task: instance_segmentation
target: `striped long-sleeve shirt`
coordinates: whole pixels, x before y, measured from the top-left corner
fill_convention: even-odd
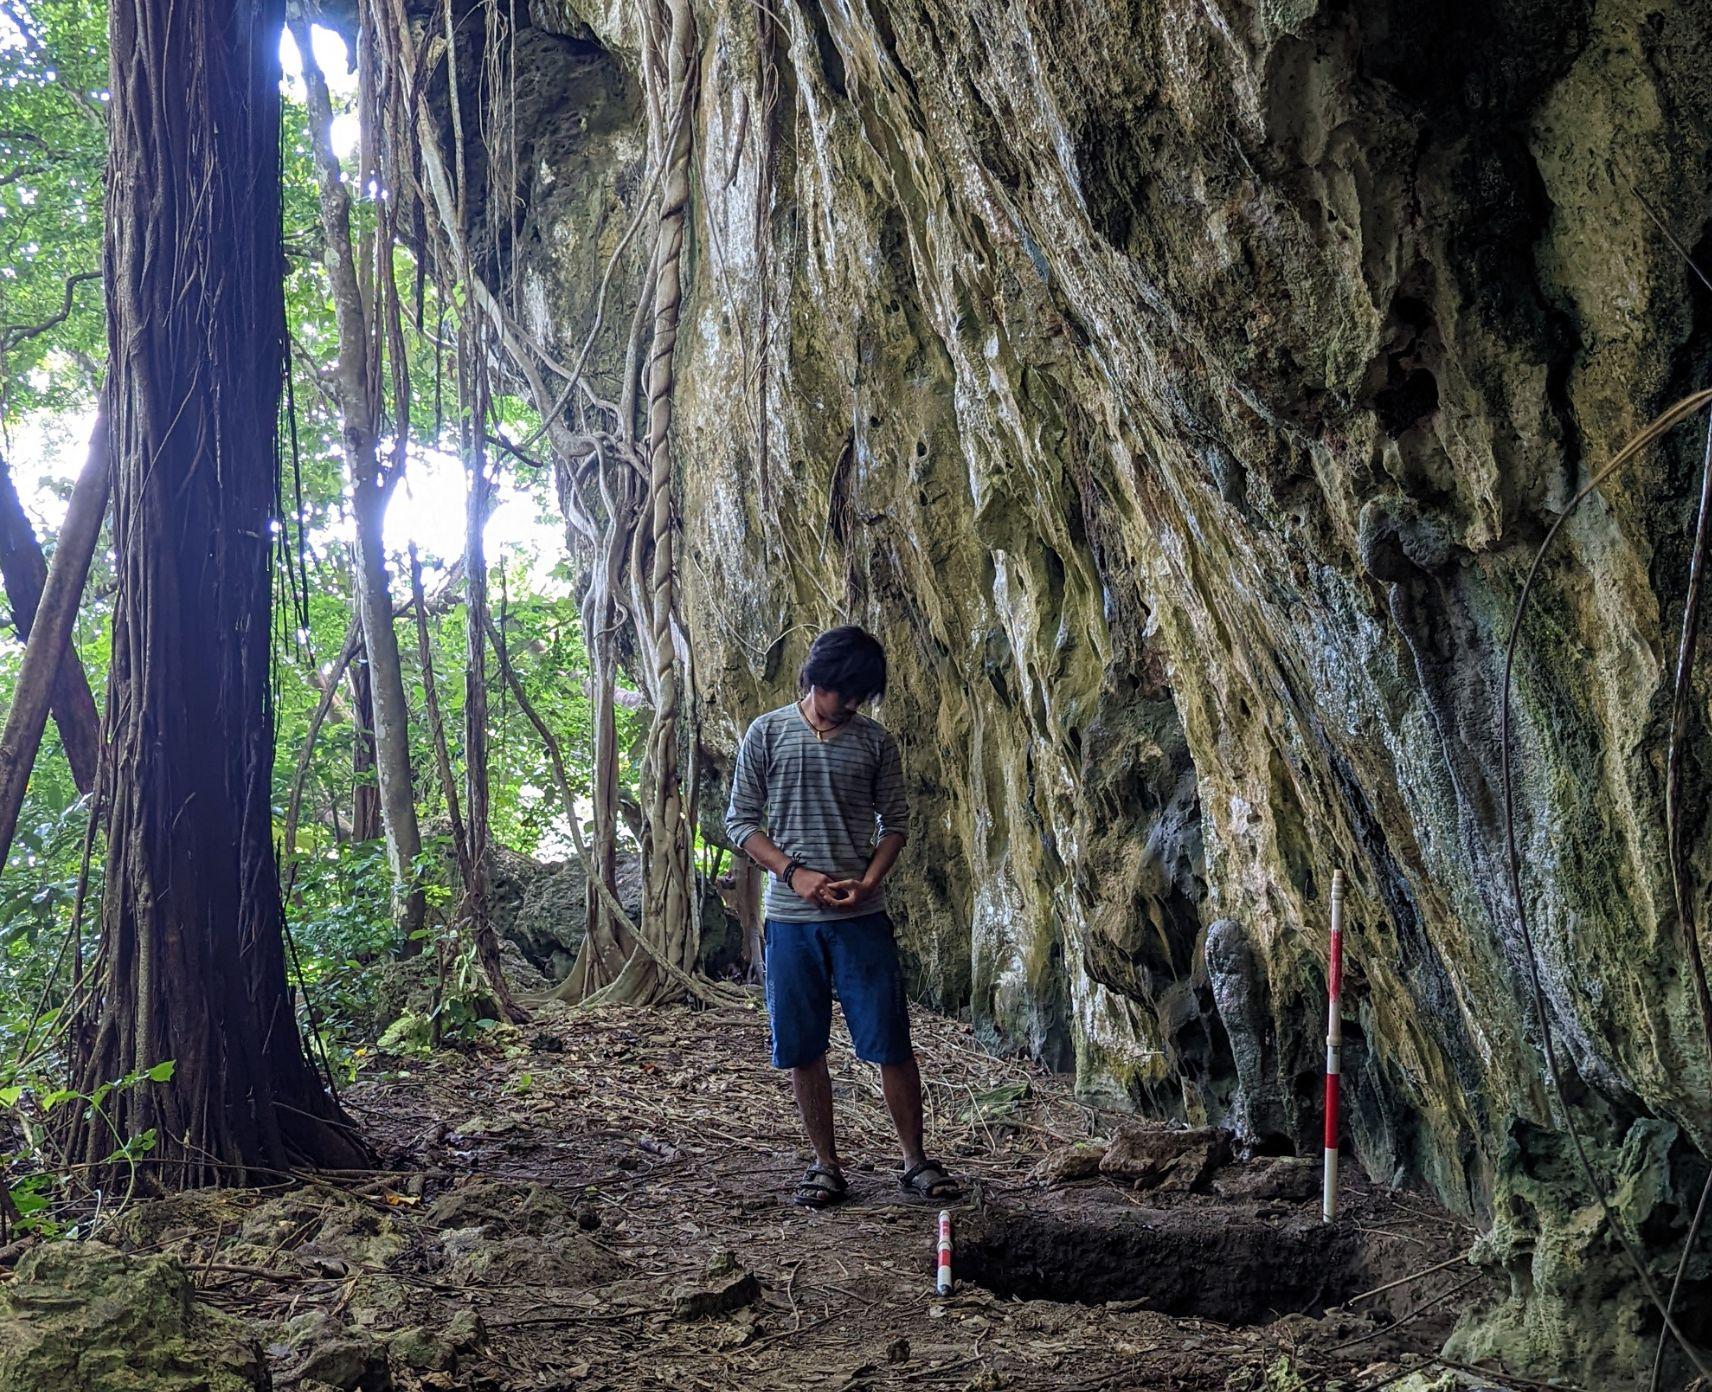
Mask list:
[[[899,752],[893,737],[878,723],[858,714],[829,738],[819,739],[794,702],[754,720],[739,749],[726,820],[732,843],[739,846],[763,828],[784,854],[836,879],[861,878],[878,840],[890,834],[907,834],[907,804]],[[769,877],[764,906],[765,917],[791,921],[830,921],[877,913],[884,908],[883,892],[853,910],[822,909],[801,898],[773,877]]]

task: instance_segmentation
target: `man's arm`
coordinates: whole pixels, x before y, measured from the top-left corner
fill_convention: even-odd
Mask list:
[[[875,776],[876,827],[879,839],[862,878],[832,882],[827,901],[839,907],[855,907],[874,896],[895,864],[907,839],[908,807],[898,746],[889,734],[883,732],[879,766]]]
[[[735,762],[726,816],[726,829],[732,843],[746,850],[748,841],[759,834],[767,802],[767,754],[757,724],[752,724],[741,741]]]

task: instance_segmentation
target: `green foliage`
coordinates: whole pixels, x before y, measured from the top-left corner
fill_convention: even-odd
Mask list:
[[[333,844],[301,863],[297,884],[299,898],[291,919],[301,986],[314,1005],[322,1032],[347,1042],[358,1039],[380,1006],[378,981],[369,966],[390,955],[394,946],[390,894],[391,876],[382,841]]]
[[[77,455],[106,353],[101,287],[103,170],[105,157],[106,7],[91,0],[56,0],[28,5],[0,0],[0,426],[24,497],[69,493],[69,478],[43,489],[38,460],[17,456],[14,435],[24,425],[32,426],[32,444],[63,444]],[[8,864],[0,878],[0,1059],[10,1056],[43,992],[50,967],[64,940],[76,883],[87,816],[50,724],[35,769]],[[96,691],[105,637],[105,602],[98,599],[87,606],[74,640],[82,657],[96,656]],[[9,626],[0,630],[0,712],[10,706],[22,648]],[[99,594],[111,574],[106,556],[98,551],[91,573],[90,590]],[[97,921],[101,866],[97,853],[85,923]]]
[[[551,726],[565,753],[573,796],[585,797],[590,789],[592,748],[592,706],[587,696],[590,672],[575,600],[535,596],[495,606],[495,620],[504,630],[508,656],[533,706]],[[493,830],[499,842],[529,855],[543,850],[563,857],[569,850],[554,832],[567,812],[559,804],[551,766],[541,740],[498,673],[496,659],[489,699],[494,783]],[[617,714],[621,750],[632,746],[636,716],[620,707]],[[621,766],[621,779],[634,790],[637,769],[627,761]],[[520,566],[507,576],[507,588],[522,585]]]
[[[25,5],[6,0],[0,4],[0,370],[0,422],[10,425],[34,412],[75,410],[87,406],[105,354],[105,332],[100,280],[105,143],[106,7],[92,0],[63,0]]]
[[[46,1086],[40,1077],[13,1080],[0,1087],[0,1109],[15,1128],[23,1144],[11,1153],[0,1152],[0,1173],[19,1175],[7,1190],[20,1218],[16,1228],[23,1232],[37,1231],[47,1236],[73,1236],[76,1230],[56,1220],[53,1204],[56,1191],[64,1187],[65,1176],[39,1163],[48,1152],[46,1122],[56,1108],[82,1102],[86,1115],[105,1117],[103,1105],[113,1093],[147,1085],[164,1086],[172,1081],[176,1062],[165,1060],[101,1084],[90,1092]],[[157,1130],[150,1128],[123,1141],[104,1160],[127,1162],[135,1185],[136,1161],[153,1150],[157,1140]]]
[[[9,874],[0,875],[0,1056],[6,1055],[8,1035],[20,1032],[27,1023],[21,1016],[41,998],[51,964],[65,936],[74,899],[88,814],[86,803],[79,799],[54,810],[51,789],[27,800],[28,820],[20,822]],[[86,907],[85,922],[94,920],[94,914]]]
[[[493,1015],[493,999],[479,967],[473,943],[464,942],[450,955],[445,977],[431,999],[407,1005],[381,1033],[375,1045],[378,1052],[401,1056],[424,1056],[441,1044],[472,1044],[500,1027]]]

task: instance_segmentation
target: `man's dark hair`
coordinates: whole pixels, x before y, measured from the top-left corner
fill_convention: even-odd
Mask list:
[[[873,635],[856,625],[844,625],[826,631],[816,638],[799,673],[799,689],[806,691],[811,687],[834,691],[845,697],[863,701],[884,695],[887,679],[887,664],[883,646]]]

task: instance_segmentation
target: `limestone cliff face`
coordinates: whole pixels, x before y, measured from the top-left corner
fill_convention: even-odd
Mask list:
[[[1632,1357],[1645,1322],[1555,1128],[1501,855],[1496,708],[1508,620],[1534,545],[1588,471],[1677,393],[1707,381],[1712,306],[1641,205],[1702,251],[1712,199],[1712,7],[1692,0],[700,0],[694,254],[677,412],[688,595],[705,742],[726,759],[748,717],[783,698],[814,630],[855,618],[887,640],[896,677],[880,715],[901,737],[916,813],[895,904],[920,992],[971,1017],[985,1040],[1073,1067],[1083,1088],[1159,1113],[1224,1121],[1262,1147],[1316,1146],[1330,871],[1351,876],[1346,1065],[1355,1151],[1375,1178],[1419,1179],[1494,1230],[1484,1250],[1515,1273],[1517,1305],[1463,1344],[1566,1365]],[[1580,510],[1546,572],[1515,672],[1520,834],[1550,1008],[1575,1074],[1571,1097],[1631,1222],[1668,1234],[1697,1189],[1712,1110],[1662,859],[1662,742],[1698,443],[1689,430]],[[621,0],[536,0],[527,41],[524,306],[568,356],[580,347],[601,272],[641,193],[643,146],[633,9]],[[634,292],[608,304],[604,343],[621,343]],[[1596,1322],[1574,1314],[1596,1292],[1610,1301]]]

